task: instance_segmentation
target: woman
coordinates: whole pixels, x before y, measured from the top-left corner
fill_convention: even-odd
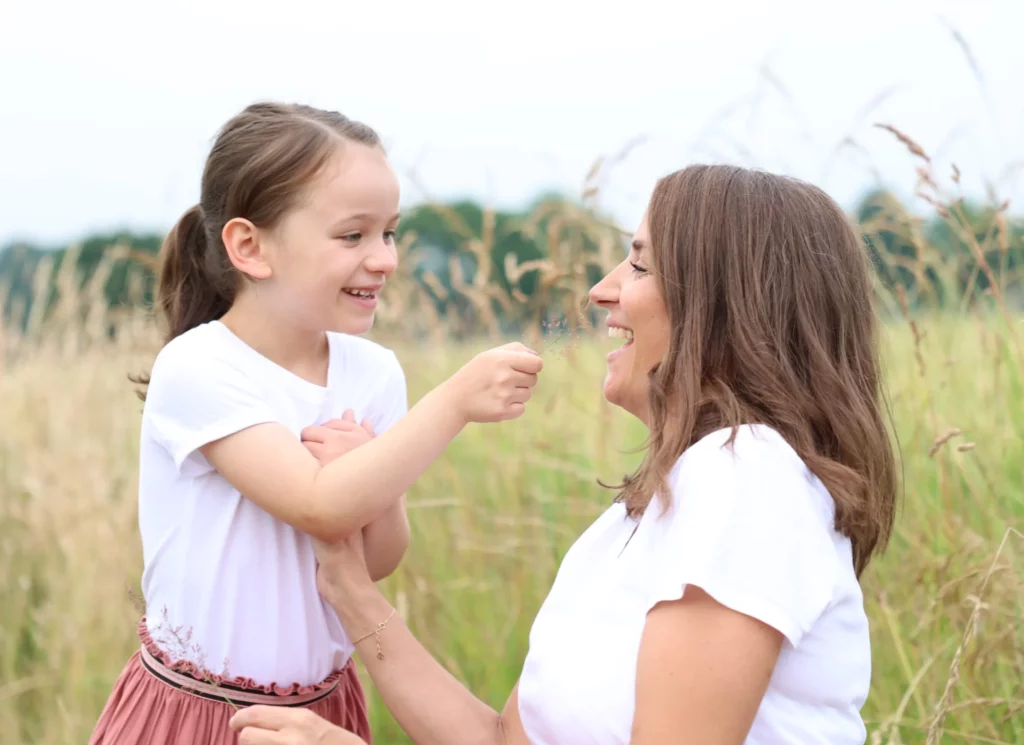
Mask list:
[[[861,745],[867,736],[859,713],[870,688],[871,648],[859,576],[892,533],[896,498],[895,462],[882,413],[878,335],[867,254],[840,208],[822,190],[795,180],[735,167],[695,165],[659,180],[627,259],[591,290],[591,302],[607,310],[610,332],[627,342],[609,355],[604,395],[649,426],[649,446],[638,470],[623,481],[614,504],[573,544],[533,625],[522,675],[500,715],[473,696],[424,651],[368,577],[357,540],[321,550],[320,588],[359,647],[369,673],[394,717],[417,744],[606,745],[819,743]],[[300,711],[253,707],[235,716],[242,743],[354,743],[360,740]]]

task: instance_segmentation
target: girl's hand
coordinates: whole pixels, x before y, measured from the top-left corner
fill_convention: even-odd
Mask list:
[[[498,422],[516,418],[524,413],[526,402],[531,398],[531,390],[536,384],[543,365],[541,357],[521,343],[510,343],[478,354],[443,384],[447,389],[447,397],[464,422]]]
[[[337,727],[308,709],[273,706],[255,705],[238,711],[230,721],[231,730],[239,733],[238,745],[366,745],[365,741],[356,735]]]
[[[371,421],[367,418],[359,425],[355,419],[354,412],[350,409],[345,411],[341,419],[333,419],[321,425],[307,427],[301,431],[301,441],[323,466],[370,440],[375,434]]]

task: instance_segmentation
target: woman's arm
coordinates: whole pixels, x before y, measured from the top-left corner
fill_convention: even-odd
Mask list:
[[[773,673],[782,642],[782,633],[750,617],[726,608],[696,587],[688,587],[684,599],[659,604],[648,614],[637,664],[636,702],[631,745],[743,745]],[[371,630],[390,617],[379,638],[382,659],[378,659],[376,634],[360,642],[360,656],[388,709],[417,745],[529,745],[518,712],[518,691],[514,690],[501,716],[474,696],[433,658],[412,635],[375,587],[370,586],[346,597],[344,605],[337,609],[346,628]]]
[[[477,698],[435,660],[415,638],[374,585],[367,585],[346,595],[344,603],[335,606],[344,627],[351,630],[356,639],[371,634],[358,643],[360,657],[382,699],[394,718],[417,745],[529,745],[526,740],[506,740],[503,719],[495,710]],[[378,657],[378,638],[373,629],[386,622],[379,634],[379,650],[383,658]]]
[[[682,599],[659,603],[649,612],[638,657],[635,708],[631,745],[741,745],[748,733],[774,669],[782,641],[781,633],[747,615],[726,608],[695,586],[688,586]],[[335,608],[345,628],[355,635],[361,658],[388,710],[417,745],[530,745],[518,713],[518,685],[500,715],[473,695],[424,650],[366,575],[362,545],[355,539],[317,548],[324,562],[318,575],[318,588]],[[232,718],[232,728],[254,738],[265,730],[291,730],[295,745],[348,745],[351,736],[302,711],[257,706],[242,710]]]
[[[636,699],[631,745],[743,745],[773,673],[783,639],[779,631],[751,617],[724,607],[696,586],[688,586],[680,600],[659,603],[649,612],[642,637],[637,666]]]
[[[372,583],[367,582],[360,587],[347,589],[344,603],[335,605],[345,628],[370,628],[370,635],[359,642],[360,656],[385,704],[395,719],[417,745],[530,745],[520,722],[517,707],[517,689],[512,692],[502,716],[475,697],[436,661],[419,643]],[[293,743],[297,745],[347,745],[358,742],[352,735],[301,709],[283,710],[279,707],[254,706],[238,711],[231,720],[231,728],[240,734],[239,743]],[[365,570],[362,560],[363,546],[353,545],[360,557],[348,560]],[[291,739],[275,739],[280,732],[288,732]],[[376,630],[381,624],[379,655]],[[318,575],[321,590],[325,589],[322,576]],[[358,544],[358,539],[347,543]]]

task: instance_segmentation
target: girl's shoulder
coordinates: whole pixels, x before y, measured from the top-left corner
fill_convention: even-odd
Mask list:
[[[179,399],[198,400],[224,398],[226,391],[235,392],[248,388],[253,396],[258,396],[251,354],[247,356],[239,341],[219,322],[213,321],[193,328],[168,341],[157,353],[151,367],[146,397],[148,409],[160,401],[174,406]]]
[[[222,325],[215,321],[194,327],[170,340],[157,352],[153,365],[154,375],[158,368],[176,368],[183,365],[201,366],[208,363],[214,363],[219,359],[229,359],[228,337],[222,331]]]

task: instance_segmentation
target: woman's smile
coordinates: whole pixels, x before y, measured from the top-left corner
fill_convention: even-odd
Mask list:
[[[626,339],[625,344],[607,355],[607,362],[610,363],[619,356],[626,349],[632,346],[634,339],[634,334],[632,330],[609,321],[608,326],[608,336],[612,338]]]

